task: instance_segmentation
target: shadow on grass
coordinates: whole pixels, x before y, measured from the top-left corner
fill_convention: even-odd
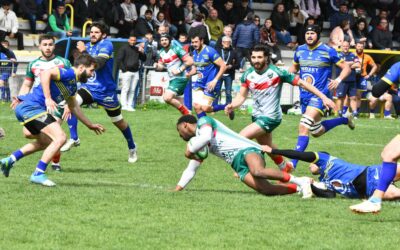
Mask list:
[[[89,169],[79,168],[64,168],[66,169],[62,169],[62,172],[69,173],[111,173],[116,171],[114,169],[104,168]]]

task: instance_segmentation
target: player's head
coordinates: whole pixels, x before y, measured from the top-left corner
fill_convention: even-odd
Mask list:
[[[86,83],[88,79],[94,75],[96,66],[96,61],[93,57],[88,54],[81,54],[75,59],[74,63],[74,67],[76,70],[79,82]]]
[[[200,35],[195,35],[195,36],[191,38],[191,44],[194,49],[200,51],[204,44],[204,40],[203,37],[199,36]]]
[[[170,46],[171,42],[171,38],[168,34],[164,33],[165,34],[161,34],[160,37],[160,45],[164,48],[168,48]]]
[[[358,55],[362,55],[364,50],[364,46],[365,46],[364,42],[359,41],[356,43],[355,50],[356,48],[356,52]]]
[[[320,37],[320,27],[317,25],[308,25],[306,28],[305,38],[307,46],[312,46],[316,45],[319,41]]]
[[[107,37],[108,29],[107,25],[101,22],[93,22],[90,29],[90,41],[93,45],[94,44],[106,38]]]
[[[261,70],[265,68],[265,66],[269,64],[270,62],[270,52],[268,47],[264,45],[260,44],[258,44],[253,47],[251,51],[251,65],[257,70]]]
[[[176,127],[177,125],[177,130],[180,136],[183,140],[188,141],[194,136],[195,136],[195,133],[197,121],[196,117],[192,115],[184,115],[179,118]]]
[[[47,59],[52,57],[54,55],[55,45],[55,40],[53,36],[52,35],[44,34],[39,37],[39,48],[43,57]]]
[[[10,47],[9,46],[9,41],[8,40],[4,40],[0,42],[2,46],[4,46],[6,48]]]
[[[314,163],[310,163],[309,168],[310,172],[314,175],[319,175],[320,173],[320,168]]]

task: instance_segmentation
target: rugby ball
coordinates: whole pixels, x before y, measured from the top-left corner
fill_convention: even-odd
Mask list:
[[[208,157],[209,149],[207,145],[205,146],[204,147],[200,149],[195,153],[194,154],[198,160],[203,160],[207,158]],[[194,137],[190,139],[188,143],[191,145],[193,145],[193,141]]]

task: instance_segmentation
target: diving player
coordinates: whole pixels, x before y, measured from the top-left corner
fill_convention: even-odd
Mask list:
[[[184,115],[177,121],[177,129],[181,138],[186,141],[192,141],[188,145],[185,154],[187,158],[191,159],[188,165],[174,191],[182,191],[193,178],[201,163],[201,161],[195,159],[195,153],[207,145],[209,148],[210,152],[221,158],[231,166],[245,184],[255,190],[265,195],[279,195],[295,193],[299,188],[303,194],[303,198],[309,198],[312,196],[310,182],[310,178],[306,177],[296,177],[285,172],[275,169],[265,168],[264,156],[260,145],[236,133],[228,128],[220,122],[210,117],[205,116],[198,120],[192,115]],[[278,180],[286,184],[275,184],[268,183],[267,179],[274,180]]]
[[[194,64],[196,67],[197,72],[191,71],[192,76],[193,100],[195,111],[198,118],[205,116],[207,112],[216,112],[224,109],[226,105],[213,104],[213,102],[220,94],[222,82],[220,80],[226,68],[226,64],[225,63],[215,49],[204,44],[204,39],[197,35],[191,38],[192,47],[194,48],[193,54]],[[234,113],[230,113],[231,121],[234,117]]]
[[[252,67],[243,74],[241,80],[242,85],[239,93],[235,98],[232,103],[227,105],[225,109],[228,114],[234,109],[241,106],[245,101],[250,92],[253,99],[253,104],[252,123],[243,129],[239,134],[250,139],[256,139],[259,144],[273,147],[272,136],[272,131],[279,126],[282,120],[282,111],[280,105],[280,99],[283,83],[287,82],[294,85],[298,85],[322,99],[323,105],[329,108],[335,108],[333,101],[328,98],[312,85],[301,79],[297,76],[284,70],[278,68],[270,62],[270,50],[264,45],[256,45],[251,52],[251,61]],[[291,162],[286,162],[282,156],[269,154],[273,161],[278,165],[281,170],[292,170]]]
[[[98,22],[93,22],[90,31],[90,42],[85,45],[81,40],[77,44],[77,48],[80,53],[87,53],[94,57],[97,63],[97,67],[94,76],[89,79],[77,92],[76,98],[78,105],[82,105],[96,103],[104,107],[105,110],[113,123],[123,134],[128,144],[129,153],[128,162],[133,163],[137,161],[137,151],[129,125],[123,118],[121,111],[121,107],[116,93],[117,85],[113,77],[113,46],[111,42],[106,39],[107,35],[107,28],[105,24]],[[77,136],[77,119],[73,117],[68,120],[71,135],[76,134]],[[64,148],[66,150],[70,149],[75,144],[76,140],[70,138],[67,142]]]
[[[183,95],[185,89],[188,82],[185,73],[186,68],[193,66],[193,58],[180,46],[172,43],[171,37],[167,34],[161,34],[160,42],[161,48],[158,53],[159,59],[158,63],[156,63],[156,70],[162,70],[165,68],[167,69],[170,79],[168,87],[163,96],[164,101],[179,110],[183,115],[190,114],[190,110],[183,104],[183,100],[179,96]]]
[[[359,204],[351,206],[350,207],[351,210],[358,213],[376,213],[380,212],[381,208],[381,202],[385,195],[391,183],[396,177],[397,163],[400,157],[400,135],[396,135],[384,148],[381,154],[382,160],[382,170],[379,177],[379,182],[376,189],[371,197],[367,200]],[[372,95],[377,98],[378,98],[388,90],[394,84],[399,84],[400,80],[400,62],[398,62],[391,66],[391,67],[378,83],[375,84],[372,89]]]
[[[66,140],[66,136],[57,120],[55,116],[61,117],[57,110],[64,101],[66,101],[71,110],[83,124],[98,134],[104,133],[104,128],[98,124],[93,124],[84,116],[76,102],[74,96],[77,90],[77,81],[86,82],[94,73],[96,62],[90,55],[82,55],[74,61],[74,67],[67,69],[52,68],[41,73],[41,85],[33,89],[33,92],[29,94],[18,96],[20,103],[16,106],[15,111],[16,117],[24,125],[23,132],[25,137],[31,139],[35,139],[35,141],[27,144],[14,152],[8,157],[1,159],[0,163],[3,174],[8,178],[10,170],[15,162],[26,156],[38,151],[44,150],[42,156],[30,178],[30,182],[47,186],[55,186],[54,182],[49,180],[45,172],[48,164],[52,158],[59,150]]]
[[[339,158],[332,156],[325,152],[301,152],[293,150],[287,150],[273,149],[264,145],[263,148],[264,152],[275,154],[279,154],[286,157],[311,163],[310,166],[310,171],[314,174],[319,175],[319,181],[325,186],[320,191],[314,185],[315,194],[321,193],[323,197],[329,196],[334,197],[336,193],[340,194],[348,198],[367,198],[371,196],[378,185],[379,179],[379,174],[383,167],[379,165],[366,166],[349,163]],[[390,185],[388,190],[382,199],[389,200],[400,199],[400,189],[393,185]],[[397,166],[396,176],[395,181],[400,179],[400,166]],[[324,188],[329,192],[324,194]]]
[[[349,66],[344,61],[340,59],[337,52],[332,48],[324,44],[319,41],[320,35],[320,29],[318,25],[310,25],[306,27],[305,39],[307,43],[298,47],[294,56],[294,62],[289,71],[294,73],[300,71],[300,78],[314,86],[326,96],[330,97],[330,90],[336,89],[339,83],[350,74],[351,70]],[[296,149],[298,151],[303,151],[307,148],[309,141],[309,132],[314,137],[318,137],[339,125],[346,124],[352,129],[355,127],[352,116],[346,117],[341,117],[320,122],[324,114],[324,106],[322,100],[313,94],[300,88],[300,102],[303,115],[299,125],[299,134]],[[343,70],[335,80],[330,80],[332,68],[333,63]],[[294,168],[297,166],[297,160],[292,160]]]

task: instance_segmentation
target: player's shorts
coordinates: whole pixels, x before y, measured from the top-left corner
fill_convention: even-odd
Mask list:
[[[93,91],[88,90],[86,87],[82,86],[77,92],[77,94],[79,94],[83,101],[82,105],[88,105],[94,103],[94,102],[101,106],[105,109],[107,113],[110,117],[114,117],[120,115],[121,113],[121,107],[116,92],[101,93]]]
[[[325,107],[323,104],[323,100],[315,96],[314,96],[310,98],[300,98],[300,102],[302,114],[304,114],[308,106],[312,107],[318,110],[319,110],[322,115],[324,114]]]
[[[357,92],[357,89],[356,82],[352,81],[350,82],[341,82],[338,86],[336,92],[337,97],[340,98],[344,98],[347,94],[349,97],[353,97],[356,96]]]
[[[2,73],[1,76],[0,80],[7,81],[10,77],[11,74],[9,73]]]
[[[265,116],[261,116],[257,117],[252,116],[252,122],[256,123],[261,128],[268,133],[270,133],[281,124],[281,119],[272,119]]]
[[[218,98],[220,94],[222,85],[222,81],[220,80],[219,79],[216,85],[212,91],[207,90],[208,84],[208,83],[214,79],[214,77],[206,77],[208,78],[204,78],[201,80],[197,80],[196,82],[192,82],[192,88],[193,90],[197,90],[202,89],[204,93],[204,95],[214,99]]]
[[[358,90],[363,91],[367,91],[368,82],[367,81],[364,77],[360,77],[358,83],[357,81],[357,86],[356,86]]]
[[[239,151],[234,158],[232,163],[231,166],[234,170],[239,176],[241,181],[244,181],[245,176],[250,172],[249,168],[245,159],[246,155],[250,153],[255,153],[259,155],[264,159],[264,155],[262,151],[259,149],[254,147],[250,147]]]
[[[177,78],[170,81],[168,86],[167,89],[173,92],[178,96],[184,95],[183,94],[185,89],[188,82],[189,81],[185,78]]]
[[[34,135],[39,134],[42,129],[48,125],[57,121],[52,115],[48,114],[45,108],[38,104],[31,102],[23,102],[16,106],[15,112],[17,119]]]
[[[370,197],[373,194],[377,187],[379,182],[379,173],[381,172],[382,166],[380,165],[373,165],[375,166],[370,166],[367,168],[366,187],[366,198]]]

